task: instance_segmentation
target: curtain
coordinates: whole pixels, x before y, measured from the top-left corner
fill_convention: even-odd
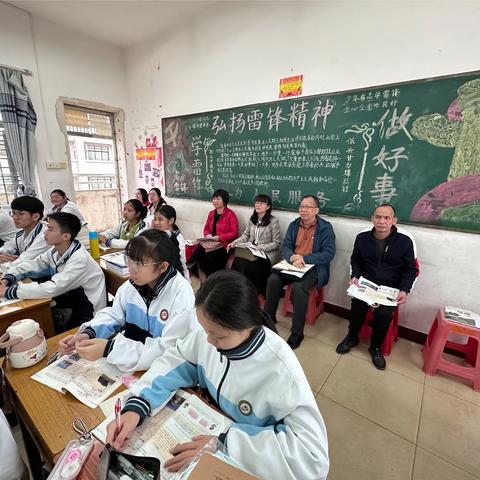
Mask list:
[[[14,166],[24,186],[24,194],[36,194],[33,185],[33,175],[36,158],[35,139],[34,135],[36,127],[37,118],[21,73],[7,68],[0,67],[0,110],[2,114],[7,155]]]

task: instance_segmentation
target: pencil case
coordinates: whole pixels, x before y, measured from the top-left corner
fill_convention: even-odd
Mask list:
[[[133,480],[160,480],[160,459],[153,457],[147,457],[130,455],[113,449],[108,443],[101,455],[100,461],[97,472],[97,480],[118,480],[122,479],[122,475]]]

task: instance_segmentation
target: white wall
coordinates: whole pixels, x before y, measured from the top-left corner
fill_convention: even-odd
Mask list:
[[[293,74],[304,73],[304,95],[314,94],[478,69],[480,3],[452,1],[448,2],[337,2],[333,3],[295,2],[224,3],[199,13],[187,24],[173,25],[169,31],[147,43],[127,49],[127,70],[130,107],[127,114],[129,131],[160,127],[160,117],[204,111],[277,99],[279,78]],[[479,288],[480,258],[480,236],[418,227],[408,227],[416,238],[421,266],[421,276],[401,315],[401,325],[426,332],[437,308],[444,304],[454,304],[480,312]],[[331,280],[326,292],[326,301],[348,308],[350,303],[344,292],[348,275],[348,263],[355,235],[368,222],[331,217],[337,238],[337,254],[332,266]],[[189,239],[199,234],[210,205],[206,202],[171,199],[179,214],[179,224]],[[251,209],[233,206],[244,226]],[[295,213],[279,212],[283,232]],[[130,175],[130,191],[135,191],[134,175]]]
[[[26,12],[0,1],[0,63],[27,69],[33,71],[33,76],[24,78],[37,114],[38,121],[36,135],[37,141],[38,175],[42,197],[48,205],[48,193],[54,188],[62,188],[73,197],[73,182],[71,170],[67,155],[67,146],[57,120],[55,104],[59,97],[77,98],[100,103],[120,108],[125,108],[127,101],[124,55],[123,50],[79,34],[43,19],[30,15]],[[52,160],[68,162],[68,169],[47,169],[46,164]]]

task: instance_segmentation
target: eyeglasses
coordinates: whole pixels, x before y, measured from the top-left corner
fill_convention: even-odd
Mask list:
[[[150,266],[164,263],[163,261],[159,262],[145,263],[147,264],[143,263],[136,261],[135,261],[130,258],[125,254],[124,255],[124,260],[126,265],[131,269],[136,272],[137,272],[143,268],[146,267]]]
[[[268,203],[264,201],[255,201],[255,205],[268,205]]]
[[[305,209],[316,209],[319,207],[313,206],[303,205],[299,205],[298,209],[300,210]]]

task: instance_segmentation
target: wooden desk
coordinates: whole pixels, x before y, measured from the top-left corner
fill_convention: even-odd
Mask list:
[[[46,366],[47,359],[29,368],[21,369],[13,369],[9,367],[4,371],[7,383],[10,388],[29,456],[31,460],[34,478],[41,478],[40,473],[41,464],[39,460],[37,450],[49,466],[53,466],[53,458],[63,450],[67,443],[74,438],[78,438],[78,433],[73,430],[72,423],[74,417],[81,417],[89,429],[93,428],[106,418],[100,408],[91,409],[69,394],[64,395],[31,379],[32,375]],[[75,330],[71,330],[52,338],[47,341],[48,349],[47,358],[53,354],[57,349],[57,341]]]
[[[8,326],[18,320],[29,318],[36,320],[40,325],[47,339],[54,336],[54,327],[50,308],[51,298],[43,299],[21,300],[17,302],[4,306],[0,306],[0,336],[4,334]]]

